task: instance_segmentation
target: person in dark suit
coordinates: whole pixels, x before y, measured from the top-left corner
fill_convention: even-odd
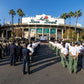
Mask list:
[[[25,43],[23,50],[22,48],[23,60],[23,74],[25,74],[26,62],[27,64],[27,71],[29,75],[30,73],[30,62],[29,55],[30,51],[31,50],[27,49],[27,45]]]
[[[12,42],[9,47],[10,57],[10,63],[11,67],[13,64],[15,67],[15,62],[16,50],[16,46],[14,42]]]
[[[22,45],[21,47],[20,42],[18,42],[17,51],[17,62],[19,58],[19,61],[21,61],[22,55]]]
[[[0,43],[0,59],[2,59],[2,45]]]
[[[83,48],[80,54],[81,56],[82,54],[82,68],[84,71],[84,46],[83,44]]]

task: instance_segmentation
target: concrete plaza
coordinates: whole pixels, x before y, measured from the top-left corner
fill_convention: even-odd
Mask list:
[[[17,61],[16,66],[10,66],[10,61],[9,57],[4,57],[4,59],[0,60],[0,84],[84,84],[84,72],[83,70],[79,71],[76,75],[75,73],[71,74],[69,72],[67,68],[63,68],[60,62],[60,60],[58,56],[56,56],[55,52],[50,49],[47,44],[45,45],[41,45],[38,51],[37,52],[36,56],[33,57],[33,63],[31,65],[31,74],[29,75],[27,74],[23,75],[22,70],[22,62],[18,62]]]

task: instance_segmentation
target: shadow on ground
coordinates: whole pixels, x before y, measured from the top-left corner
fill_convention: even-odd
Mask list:
[[[2,58],[4,59],[0,59],[0,66],[6,65],[10,64],[10,57],[9,56],[5,56],[5,57]],[[16,66],[21,65],[23,63],[21,62],[16,62]]]
[[[40,48],[37,53],[36,56],[33,57],[33,61],[31,67],[36,67],[30,72],[33,73],[34,73],[43,69],[56,63],[60,62],[60,58],[57,56],[56,55],[54,52],[54,51],[51,50],[48,46],[49,45],[41,45]]]

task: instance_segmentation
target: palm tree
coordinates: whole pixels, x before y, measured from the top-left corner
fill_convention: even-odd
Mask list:
[[[67,16],[69,19],[69,29],[70,31],[71,21],[71,17],[74,17],[74,14],[71,10],[67,15]],[[68,40],[69,38],[69,30],[68,32]]]
[[[75,33],[76,31],[76,30],[78,18],[79,17],[83,14],[82,13],[79,9],[78,11],[75,11],[76,22],[75,25]]]
[[[15,11],[12,9],[9,11],[9,13],[12,17],[12,26],[13,24],[13,19],[14,15],[16,15]]]
[[[23,11],[19,8],[17,11],[17,12],[19,16],[18,23],[20,23],[20,11]]]
[[[21,16],[21,25],[22,23],[22,17],[25,15],[23,11],[21,11],[23,10],[19,8],[17,11],[17,12],[19,16],[19,20]]]
[[[71,17],[74,17],[74,13],[72,11],[68,13],[69,23],[69,27],[70,29],[71,21]]]
[[[59,17],[64,19],[64,24],[65,30],[66,32],[66,25],[65,21],[68,17],[67,13],[64,13]]]

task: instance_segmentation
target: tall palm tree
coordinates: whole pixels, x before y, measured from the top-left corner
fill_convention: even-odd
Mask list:
[[[66,32],[66,25],[65,21],[68,17],[67,13],[64,13],[59,17],[64,19],[64,24],[65,30]]]
[[[68,14],[69,22],[69,29],[71,25],[71,17],[74,17],[74,12],[70,11]]]
[[[79,9],[78,11],[75,11],[76,22],[75,25],[75,33],[76,31],[76,30],[78,18],[79,17],[83,14],[82,13]]]
[[[22,23],[22,17],[25,15],[23,11],[21,11],[23,10],[19,8],[17,11],[17,12],[19,16],[19,19],[21,16],[21,25]]]
[[[70,31],[71,21],[71,17],[74,17],[74,12],[70,11],[67,15],[67,16],[69,19],[69,29]],[[69,38],[69,34],[70,32],[68,30],[68,40]]]
[[[23,11],[19,8],[17,11],[17,12],[19,16],[18,23],[20,23],[20,11]]]
[[[12,9],[9,11],[9,13],[12,17],[12,26],[13,24],[13,19],[14,15],[16,15],[15,11]]]

